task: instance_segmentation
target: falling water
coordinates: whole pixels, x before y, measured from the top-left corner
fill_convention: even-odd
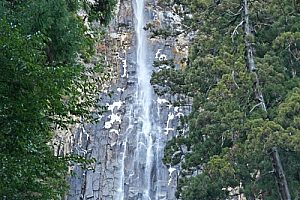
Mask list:
[[[143,188],[142,194],[144,199],[150,199],[150,195],[151,181],[150,177],[151,173],[153,154],[153,150],[152,148],[153,144],[151,132],[151,121],[150,114],[152,99],[152,88],[150,83],[151,73],[147,64],[146,54],[147,46],[146,41],[145,32],[143,28],[144,24],[144,0],[135,0],[135,6],[134,11],[136,19],[136,23],[135,28],[137,40],[137,62],[136,60],[137,66],[138,88],[137,103],[141,105],[140,118],[142,125],[142,130],[138,131],[137,138],[138,145],[137,150],[138,155],[137,159],[141,160],[145,157],[145,168],[144,172],[140,178],[144,179]]]
[[[108,106],[108,112],[103,114],[99,123],[87,127],[87,134],[88,138],[83,139],[79,144],[80,147],[85,146],[89,156],[97,160],[93,170],[85,171],[78,166],[74,166],[74,172],[78,175],[70,178],[71,188],[68,196],[68,200],[82,199],[87,200],[95,200],[99,199],[112,200],[175,200],[177,173],[175,168],[167,168],[162,162],[164,146],[168,140],[176,135],[175,127],[177,122],[173,120],[176,113],[180,114],[170,102],[171,100],[170,96],[166,95],[161,99],[156,96],[150,83],[151,76],[153,68],[153,62],[164,47],[165,43],[157,41],[149,40],[149,36],[144,28],[147,23],[154,19],[154,13],[151,7],[151,2],[147,0],[131,0],[134,17],[134,23],[131,23],[132,18],[128,16],[124,16],[125,21],[129,20],[128,26],[125,32],[132,33],[131,24],[134,24],[134,32],[132,40],[133,44],[126,50],[121,41],[118,45],[122,46],[122,52],[119,58],[122,59],[124,72],[119,81],[111,89],[112,93],[107,94],[103,93],[102,103]],[[120,13],[126,15],[132,12],[129,1],[120,1],[125,11]],[[173,54],[168,50],[163,51],[170,56]],[[147,7],[146,2],[150,5]]]
[[[129,127],[125,133],[126,135],[124,139],[125,143],[122,154],[121,167],[121,182],[118,191],[117,199],[121,200],[125,199],[129,199],[128,195],[125,189],[124,185],[129,185],[130,188],[135,190],[138,195],[137,199],[146,200],[152,200],[157,199],[157,192],[152,179],[157,178],[158,169],[152,170],[158,166],[155,162],[157,159],[157,151],[158,149],[157,144],[154,144],[155,134],[159,134],[156,129],[152,124],[154,124],[151,110],[153,106],[152,104],[153,100],[153,90],[150,82],[152,70],[152,66],[147,59],[147,42],[144,27],[145,23],[144,18],[144,10],[145,4],[144,0],[133,0],[135,20],[136,46],[136,67],[137,87],[133,102],[134,108],[131,106],[128,116],[129,120]],[[131,169],[130,168],[126,174],[125,169],[126,158],[130,157],[130,152],[127,152],[128,145],[133,145],[135,148],[133,153],[132,160],[126,162],[133,162]],[[135,143],[127,144],[128,140],[128,137],[135,137]],[[131,118],[135,118],[134,122]],[[136,129],[131,127],[136,126]]]

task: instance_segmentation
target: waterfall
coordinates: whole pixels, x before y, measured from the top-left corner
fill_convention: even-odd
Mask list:
[[[135,21],[136,49],[136,70],[137,86],[133,102],[134,106],[130,108],[128,118],[134,117],[135,120],[130,119],[129,127],[126,132],[124,149],[122,153],[121,168],[121,180],[125,182],[120,184],[118,190],[119,194],[117,195],[119,200],[128,199],[124,186],[127,183],[129,188],[134,188],[138,194],[138,199],[147,200],[151,200],[158,199],[158,194],[154,179],[157,179],[159,170],[156,168],[160,166],[157,164],[158,156],[157,152],[159,148],[158,138],[155,144],[154,141],[161,132],[156,130],[157,128],[153,119],[153,106],[154,98],[153,89],[150,82],[152,71],[152,63],[147,58],[147,40],[145,32],[143,28],[145,26],[144,13],[145,4],[144,0],[133,0]],[[131,157],[126,149],[127,149],[128,137],[135,137],[135,144],[132,143],[128,145],[134,145],[134,153],[133,157],[133,167],[126,178],[125,165],[126,157]],[[136,126],[136,129],[131,127]]]
[[[154,12],[150,2],[146,0],[130,0],[121,2],[119,15],[116,19],[120,18],[124,20],[116,20],[115,29],[111,36],[114,40],[111,48],[118,52],[117,58],[121,60],[121,70],[119,80],[109,88],[109,92],[101,94],[101,104],[108,106],[108,110],[101,116],[101,120],[95,124],[85,125],[83,133],[78,132],[75,138],[76,148],[86,147],[87,158],[92,158],[96,160],[92,170],[86,170],[77,165],[72,169],[76,176],[70,177],[70,190],[67,200],[96,200],[100,199],[111,200],[175,200],[177,169],[173,168],[168,169],[162,162],[164,148],[167,141],[176,135],[176,128],[181,111],[171,104],[169,95],[157,97],[150,82],[153,69],[153,62],[160,55],[164,57],[172,57],[172,49],[165,48],[165,41],[151,41],[147,32],[144,28],[147,23],[154,19]],[[128,27],[117,27],[120,22],[127,22]],[[124,47],[123,38],[127,38],[131,43]],[[77,142],[80,135],[85,136]],[[145,2],[149,3],[148,8]]]
[[[143,199],[150,199],[151,179],[150,181],[151,170],[153,163],[153,142],[151,132],[152,129],[150,113],[152,101],[152,88],[150,83],[151,73],[150,68],[147,64],[146,54],[147,52],[147,47],[145,35],[145,32],[143,28],[144,24],[144,0],[135,0],[135,6],[134,11],[136,19],[136,23],[135,28],[137,40],[137,48],[136,57],[138,85],[136,101],[141,107],[140,115],[139,117],[141,121],[142,129],[137,134],[137,142],[138,142],[136,159],[138,159],[137,162],[139,162],[145,159],[145,169],[139,178],[144,179],[143,183]]]

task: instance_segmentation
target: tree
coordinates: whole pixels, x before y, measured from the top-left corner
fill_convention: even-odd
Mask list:
[[[290,189],[291,197],[295,198],[299,193],[297,176],[292,171],[292,166],[288,163],[299,164],[293,157],[300,153],[289,145],[298,146],[299,128],[294,129],[290,127],[283,126],[286,115],[280,115],[282,107],[289,98],[288,94],[300,85],[298,74],[295,70],[300,63],[297,59],[298,51],[297,47],[299,27],[298,3],[287,1],[266,2],[257,0],[249,2],[244,0],[228,1],[211,1],[200,0],[196,1],[180,1],[193,17],[184,21],[191,30],[197,30],[197,34],[190,49],[189,64],[185,69],[178,72],[172,72],[172,76],[168,77],[167,82],[160,83],[159,81],[155,83],[173,90],[179,81],[176,77],[182,77],[181,84],[175,92],[182,92],[193,97],[193,109],[187,120],[190,128],[188,137],[181,136],[185,139],[171,141],[167,146],[165,162],[169,163],[175,151],[183,144],[187,145],[191,151],[182,157],[182,180],[179,185],[179,194],[184,199],[196,199],[199,195],[203,199],[224,199],[237,194],[244,195],[249,199],[289,199],[287,184]],[[230,163],[234,177],[231,182],[227,179],[208,179],[206,174],[217,165],[212,164],[216,155]],[[169,71],[164,70],[154,75],[154,80],[164,80]],[[207,192],[217,182],[222,182],[222,188],[218,186],[214,196],[210,196]],[[202,174],[190,179],[188,174],[192,174],[194,169],[204,169]],[[237,193],[225,193],[222,189],[234,188]],[[273,188],[276,181],[279,185],[279,191]],[[278,121],[278,116],[282,116],[282,121]]]
[[[92,44],[89,36],[85,34],[86,28],[83,21],[76,14],[77,10],[71,5],[71,1],[56,0],[20,1],[11,1],[1,0],[0,5],[0,30],[0,60],[1,64],[0,71],[0,155],[0,198],[22,200],[61,199],[67,189],[66,177],[70,161],[75,161],[87,162],[73,155],[55,156],[50,143],[54,135],[54,129],[58,126],[63,128],[77,122],[82,118],[86,120],[95,120],[90,108],[96,108],[96,94],[99,73],[98,69],[102,65],[86,67],[78,62],[86,57]],[[111,9],[102,11],[110,13]]]

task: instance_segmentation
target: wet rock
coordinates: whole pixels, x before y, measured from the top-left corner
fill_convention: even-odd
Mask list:
[[[149,112],[151,113],[151,130],[150,134],[153,141],[151,160],[152,164],[149,170],[146,162],[147,148],[143,148],[149,137],[143,136],[143,110],[140,105],[145,102],[136,102],[135,95],[145,92],[140,90],[137,75],[136,51],[137,39],[134,30],[135,18],[133,14],[132,0],[120,0],[116,11],[118,14],[111,24],[108,37],[109,51],[106,51],[106,57],[113,67],[110,72],[113,80],[106,92],[100,95],[100,104],[108,107],[107,111],[101,116],[101,120],[96,125],[86,125],[77,128],[72,132],[74,136],[69,149],[88,158],[94,158],[96,162],[91,170],[85,170],[76,165],[73,170],[76,175],[70,178],[71,186],[67,200],[107,200],[111,199],[142,200],[148,199],[155,200],[176,200],[175,194],[177,183],[178,170],[180,166],[174,166],[168,169],[162,162],[164,147],[167,141],[179,134],[177,130],[180,117],[188,113],[188,108],[175,108],[172,104],[177,98],[168,94],[158,97],[153,95]],[[173,59],[177,68],[181,68],[182,59],[186,58],[188,53],[186,34],[182,33],[181,26],[181,19],[174,8],[159,8],[154,1],[147,0],[145,12],[145,21],[153,25],[153,30],[168,28],[177,34],[166,39],[158,36],[149,40],[152,30],[147,30],[148,41],[147,56],[147,65],[152,66],[151,62]],[[147,185],[143,178],[144,174],[149,174],[151,189],[146,192],[146,188],[140,187]],[[185,147],[180,147],[183,149],[178,153],[183,154],[187,151]],[[140,138],[137,142],[137,134]]]

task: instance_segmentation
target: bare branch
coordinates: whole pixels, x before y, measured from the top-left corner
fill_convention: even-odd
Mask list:
[[[237,29],[243,25],[244,21],[243,19],[235,28],[231,35],[232,41],[233,43],[234,41],[234,36],[238,34],[238,33]]]
[[[235,73],[236,72],[232,71],[232,78],[234,83],[237,88],[239,88],[239,87],[235,80]]]
[[[235,13],[231,11],[232,10],[227,11],[228,15],[236,17],[237,16],[241,15],[241,10],[242,12],[243,7],[239,7],[241,8]]]
[[[299,61],[299,58],[292,52],[291,48],[291,44],[289,44],[288,49],[293,58],[297,61]]]
[[[250,110],[250,113],[257,107],[262,105],[262,102],[261,102],[257,104]]]

